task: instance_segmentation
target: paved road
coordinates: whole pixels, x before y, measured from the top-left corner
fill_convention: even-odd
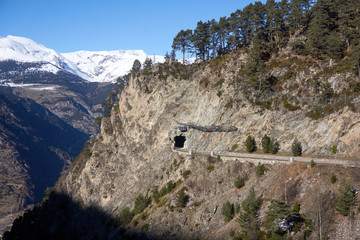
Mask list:
[[[335,159],[325,158],[298,157],[286,156],[269,155],[263,154],[252,154],[232,152],[200,152],[186,149],[178,148],[173,148],[173,150],[178,152],[183,153],[190,155],[201,155],[206,156],[210,155],[215,156],[219,156],[226,159],[226,158],[248,160],[269,161],[269,163],[280,162],[284,163],[299,162],[311,163],[312,159],[315,163],[320,164],[336,165],[340,165],[348,167],[356,167],[360,168],[360,161],[352,160]]]

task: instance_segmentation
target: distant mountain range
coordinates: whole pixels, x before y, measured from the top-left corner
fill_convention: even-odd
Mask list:
[[[35,70],[46,72],[50,72],[55,74],[62,70],[66,71],[91,82],[114,82],[117,77],[124,75],[130,70],[135,59],[137,59],[141,62],[144,62],[146,58],[150,58],[156,62],[164,62],[164,56],[152,56],[148,55],[142,50],[129,50],[107,51],[100,51],[96,52],[90,51],[80,51],[68,53],[59,53],[52,49],[50,49],[28,38],[12,36],[8,36],[6,37],[0,37],[0,61],[7,61],[11,60],[24,63],[43,63],[36,68],[28,69],[28,71]],[[7,79],[1,79],[4,83]]]

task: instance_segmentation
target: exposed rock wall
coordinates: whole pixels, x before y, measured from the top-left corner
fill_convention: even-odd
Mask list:
[[[111,117],[102,121],[101,133],[92,140],[89,159],[76,162],[66,175],[58,182],[57,189],[69,195],[85,206],[98,206],[109,214],[115,216],[126,206],[132,207],[134,200],[139,193],[146,194],[147,190],[165,185],[168,180],[185,180],[182,186],[187,186],[191,203],[184,213],[170,213],[166,210],[151,210],[150,225],[150,230],[162,236],[178,233],[184,237],[203,236],[208,239],[227,239],[229,230],[239,225],[234,221],[226,225],[222,219],[219,208],[227,200],[242,202],[251,186],[255,186],[257,192],[269,198],[283,199],[285,180],[292,178],[294,191],[291,202],[300,201],[303,207],[302,211],[307,214],[315,221],[317,208],[312,202],[319,198],[328,197],[334,198],[337,188],[329,183],[330,173],[337,173],[338,169],[343,174],[338,177],[345,178],[358,187],[360,182],[355,170],[328,166],[319,166],[314,172],[303,164],[269,166],[270,171],[262,179],[254,176],[252,163],[237,163],[235,159],[224,163],[215,163],[216,169],[212,175],[206,168],[214,160],[203,158],[187,159],[172,150],[175,135],[186,135],[185,149],[193,149],[197,151],[227,151],[235,142],[243,149],[243,143],[248,135],[254,136],[259,144],[261,137],[266,134],[279,140],[281,152],[290,152],[292,142],[296,137],[301,142],[305,154],[314,155],[329,155],[331,146],[337,145],[338,153],[335,157],[348,156],[357,159],[360,153],[359,143],[360,137],[360,114],[346,108],[318,120],[313,120],[305,116],[304,111],[289,111],[282,108],[278,110],[262,110],[250,104],[240,91],[241,83],[232,85],[232,79],[239,76],[236,70],[243,64],[232,59],[216,73],[209,65],[185,78],[168,74],[165,78],[158,73],[162,71],[158,65],[153,71],[157,74],[141,75],[132,78],[121,94],[119,104],[113,108]],[[205,132],[190,128],[186,133],[180,133],[177,122],[194,124],[200,126],[235,126],[238,130],[234,132]],[[333,222],[326,223],[327,231],[331,239],[341,239],[350,232],[342,233],[336,230],[342,218],[340,217]],[[247,187],[239,191],[233,187],[233,182],[238,174],[247,176],[249,180]],[[178,170],[170,169],[175,158],[178,162],[185,159],[184,163]],[[182,173],[189,168],[192,173],[190,179],[184,179]],[[172,206],[177,192],[166,198]],[[296,78],[306,78],[312,71],[305,71]],[[329,207],[323,211],[329,216],[335,212]],[[194,202],[202,202],[201,208],[194,207]],[[216,84],[220,78],[224,79],[223,83]],[[352,236],[360,235],[357,230]],[[316,232],[312,237],[316,239]]]

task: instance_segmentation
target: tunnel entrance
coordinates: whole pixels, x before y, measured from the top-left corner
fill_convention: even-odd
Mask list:
[[[184,142],[186,141],[186,137],[184,136],[176,136],[174,139],[175,142],[174,147],[179,148],[183,148],[184,146]]]

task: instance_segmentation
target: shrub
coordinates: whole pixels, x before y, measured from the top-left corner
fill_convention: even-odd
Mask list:
[[[183,188],[177,195],[177,206],[183,208],[185,207],[188,200],[187,198],[188,198],[186,194],[185,195],[185,191]]]
[[[260,163],[258,163],[258,164],[255,168],[255,172],[257,176],[261,176],[264,175],[266,169],[264,165]]]
[[[337,149],[337,145],[334,145],[330,147],[330,150],[331,154],[336,154],[338,150]]]
[[[238,144],[233,144],[231,148],[231,152],[235,151],[238,147]]]
[[[299,202],[295,202],[293,208],[293,212],[295,213],[299,213],[300,211],[300,203]]]
[[[312,159],[310,163],[311,168],[312,168],[316,165],[313,159]]]
[[[129,223],[130,223],[134,216],[132,212],[131,212],[129,207],[126,207],[122,209],[119,215],[116,219],[116,223],[120,226],[123,226],[128,224]]]
[[[337,180],[336,176],[333,174],[331,177],[331,183],[334,184]]]
[[[234,205],[232,204],[228,201],[223,205],[222,210],[222,214],[224,218],[225,221],[228,222],[233,219],[233,218],[235,214]]]
[[[183,179],[187,179],[187,177],[192,173],[191,170],[187,169],[189,170],[184,171],[182,174],[182,176],[185,178]]]
[[[207,170],[210,172],[214,171],[215,167],[214,165],[209,165],[208,167],[207,165]]]
[[[239,189],[245,185],[245,183],[244,179],[240,176],[239,175],[235,181],[234,186],[235,184],[235,187]]]
[[[147,231],[148,230],[150,225],[148,223],[144,224],[141,228],[143,230]]]
[[[300,142],[299,142],[297,138],[296,138],[292,144],[292,147],[291,147],[293,155],[296,156],[301,156],[302,154],[302,146]]]
[[[250,153],[256,151],[256,143],[254,138],[253,137],[249,135],[246,140],[244,144],[245,144],[246,150],[246,151]]]
[[[270,141],[271,141],[270,137],[269,137],[265,134],[262,138],[261,143],[263,152],[265,153],[269,153],[270,151]]]

